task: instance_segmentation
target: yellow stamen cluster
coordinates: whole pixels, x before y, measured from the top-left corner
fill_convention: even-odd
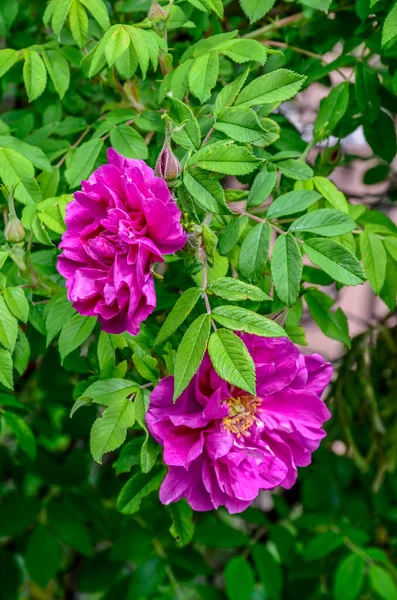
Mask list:
[[[247,430],[256,422],[256,413],[261,412],[259,408],[261,401],[259,398],[249,395],[241,395],[243,396],[231,397],[226,401],[230,410],[229,415],[223,419],[223,426],[225,430],[229,431],[239,437],[243,435],[248,435]]]

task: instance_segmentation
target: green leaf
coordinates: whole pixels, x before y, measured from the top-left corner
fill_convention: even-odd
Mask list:
[[[52,16],[51,23],[55,34],[59,35],[65,23],[67,17],[70,10],[71,5],[74,0],[58,0],[55,5],[55,7]],[[44,23],[48,22],[51,17],[44,16]]]
[[[268,12],[272,9],[275,3],[275,0],[240,0],[241,7],[250,20],[251,24],[261,19]]]
[[[170,114],[170,118],[178,125],[186,121],[185,125],[182,130],[175,134],[173,134],[173,139],[185,149],[199,149],[201,142],[201,135],[199,126],[197,120],[189,106],[188,106],[176,98],[170,98],[171,107]]]
[[[375,122],[380,110],[379,81],[377,72],[366,63],[360,61],[356,63],[355,76],[355,94],[358,106],[366,120],[371,122]]]
[[[59,351],[61,358],[61,362],[63,362],[66,356],[86,341],[86,340],[92,332],[96,323],[96,318],[83,316],[79,314],[75,314],[70,320],[66,322],[61,331],[59,339]]]
[[[255,366],[253,360],[241,338],[230,331],[226,329],[220,329],[211,335],[208,346],[208,351],[215,370],[221,378],[234,385],[254,395],[256,394],[255,376]]]
[[[222,277],[211,282],[208,286],[207,290],[224,299],[230,301],[243,301],[248,299],[259,302],[266,300],[272,300],[269,296],[259,288],[253,285],[241,282],[241,281],[232,277]]]
[[[384,22],[382,30],[382,46],[386,46],[391,45],[396,41],[397,33],[397,3],[395,3],[388,14]]]
[[[148,47],[147,42],[144,31],[136,27],[127,25],[126,28],[130,36],[136,54],[138,58],[139,65],[142,73],[143,78],[145,79],[149,65],[149,59],[150,59]]]
[[[224,86],[217,96],[215,103],[214,115],[215,119],[219,113],[233,104],[246,80],[249,73],[249,68],[245,72],[238,76],[235,80],[228,84]]]
[[[251,173],[261,161],[257,158],[245,147],[232,144],[209,144],[190,158],[189,165],[196,165],[203,169],[227,175],[243,175]]]
[[[20,53],[15,50],[7,48],[8,49],[0,49],[0,76],[1,77],[20,59]]]
[[[255,178],[250,191],[247,201],[247,206],[258,206],[264,203],[271,193],[276,185],[277,181],[277,171],[268,171],[265,166],[258,174]]]
[[[237,39],[231,41],[225,45],[222,49],[223,54],[238,63],[243,63],[251,61],[259,62],[263,66],[267,59],[267,54],[263,45],[258,41],[250,39]]]
[[[271,271],[274,284],[277,294],[281,301],[290,306],[294,304],[298,298],[303,265],[301,253],[298,244],[295,239],[291,234],[286,234],[278,237],[272,253],[271,262]]]
[[[397,600],[397,587],[395,582],[393,578],[384,567],[376,564],[371,564],[369,568],[369,576],[371,587],[382,600]]]
[[[95,382],[88,387],[80,398],[89,398],[95,403],[107,406],[111,405],[114,402],[119,402],[125,399],[133,393],[136,392],[139,387],[134,381],[116,378],[106,379]]]
[[[249,282],[255,282],[263,274],[267,261],[270,242],[271,231],[269,223],[259,223],[247,235],[243,242],[240,250],[238,268],[242,276]]]
[[[23,375],[26,370],[29,363],[30,355],[30,347],[28,339],[22,329],[19,329],[17,341],[14,350],[12,358],[13,358],[14,367],[21,376]]]
[[[25,205],[35,203],[28,188],[25,184],[30,179],[34,178],[34,168],[31,162],[21,154],[10,148],[0,148],[0,176],[5,186],[9,189],[14,188],[14,197]]]
[[[83,6],[79,0],[73,0],[69,13],[69,20],[71,32],[74,39],[79,47],[83,48],[86,41],[88,30],[88,18],[85,10]]]
[[[194,287],[187,290],[182,294],[173,307],[163,324],[159,332],[155,341],[155,345],[161,344],[177,330],[179,326],[183,323],[194,307],[203,293],[201,289]]]
[[[251,567],[246,558],[241,556],[237,556],[228,561],[224,574],[226,587],[226,593],[228,600],[250,600],[254,591],[255,579]]]
[[[106,37],[105,53],[107,61],[109,66],[112,66],[120,55],[126,51],[130,44],[131,38],[126,30],[123,25],[119,25],[112,28],[110,36]]]
[[[352,231],[356,226],[354,220],[347,214],[335,209],[320,209],[308,213],[298,218],[289,226],[289,231],[296,232],[309,232],[321,235],[327,237],[342,235]]]
[[[393,120],[387,113],[382,110],[378,115],[375,123],[364,123],[364,130],[365,138],[376,156],[378,156],[386,161],[386,162],[391,163],[396,155],[397,142],[396,141],[396,134]]]
[[[9,287],[4,290],[4,298],[9,309],[14,316],[19,320],[25,323],[27,322],[29,313],[29,304],[25,294],[22,288],[18,287]]]
[[[329,8],[331,4],[332,0],[300,0],[302,4],[303,4],[311,8],[313,8],[324,11],[324,12],[328,12]]]
[[[386,267],[387,257],[385,247],[382,241],[375,233],[365,231],[360,234],[360,244],[361,256],[365,273],[373,290],[377,294],[379,294],[384,284],[386,273]]]
[[[52,298],[47,306],[46,321],[46,328],[47,332],[46,345],[48,346],[55,337],[61,330],[64,325],[76,312],[66,296],[65,290],[62,290]]]
[[[175,361],[174,376],[174,401],[178,398],[188,385],[198,369],[202,361],[207,345],[208,338],[210,333],[210,316],[207,314],[203,314],[194,321],[189,327],[185,333],[178,348]]]
[[[283,578],[280,564],[275,559],[273,555],[264,544],[255,543],[252,548],[252,554],[257,572],[262,583],[267,597],[272,600],[280,600],[283,583]]]
[[[333,182],[326,178],[321,176],[314,176],[313,181],[314,185],[318,191],[334,208],[343,212],[348,213],[349,211],[349,206],[346,199],[345,195],[337,188]]]
[[[93,17],[104,31],[107,31],[110,27],[110,22],[108,12],[105,3],[101,0],[81,0],[82,4],[90,11]]]
[[[381,291],[380,296],[383,301],[388,307],[393,312],[396,306],[397,288],[397,264],[388,254],[387,256],[386,275],[385,282]]]
[[[364,577],[365,563],[362,557],[356,554],[351,554],[340,561],[336,571],[334,582],[334,600],[355,600],[358,598],[364,582]]]
[[[397,238],[391,237],[386,237],[384,240],[384,244],[391,257],[397,262]]]
[[[111,378],[115,367],[115,346],[113,342],[113,338],[111,334],[101,331],[99,336],[98,343],[98,360],[100,375],[101,379],[106,379]]]
[[[140,463],[141,469],[143,473],[149,473],[156,463],[157,457],[160,451],[160,447],[158,443],[147,433],[144,441],[141,448],[140,457]]]
[[[31,102],[40,96],[44,92],[47,81],[47,72],[42,59],[38,53],[28,50],[24,54],[23,78],[29,101]]]
[[[353,286],[363,284],[366,278],[360,263],[354,255],[346,248],[340,244],[331,240],[320,238],[314,238],[304,242],[303,249],[313,264],[320,267],[335,280],[346,285]]]
[[[249,221],[249,217],[246,215],[242,215],[236,218],[232,218],[225,228],[220,231],[218,239],[218,243],[219,253],[224,256],[231,252],[238,242]]]
[[[142,136],[130,126],[124,124],[113,128],[110,132],[110,138],[111,146],[116,149],[116,151],[128,158],[138,158],[144,160],[148,159],[148,149]]]
[[[285,69],[277,69],[256,79],[246,86],[239,95],[236,101],[236,105],[254,106],[257,105],[277,103],[291,99],[301,89],[306,77]]]
[[[286,216],[300,212],[302,212],[317,202],[322,197],[318,193],[312,190],[297,190],[286,193],[280,196],[272,202],[267,214],[267,219],[278,218],[282,216]]]
[[[181,64],[172,72],[171,89],[172,95],[172,99],[177,99],[181,101],[186,94],[188,88],[189,74],[194,60],[190,59]]]
[[[193,48],[188,51],[189,55],[185,57],[190,59],[190,56],[200,57],[212,51],[219,50],[221,51],[223,48],[227,46],[227,43],[238,35],[238,30],[234,30],[226,33],[222,33],[210,36],[206,38],[201,40],[193,46]]]
[[[89,532],[87,527],[82,521],[82,514],[72,506],[65,503],[59,503],[53,500],[47,507],[47,513],[48,525],[51,529],[65,544],[84,556],[92,557],[92,546]]]
[[[349,103],[349,82],[344,82],[333,88],[331,92],[321,101],[319,111],[314,126],[314,139],[320,141],[328,137],[332,133],[339,122],[345,114]]]
[[[246,143],[254,142],[260,140],[264,135],[264,130],[256,114],[253,109],[246,107],[234,107],[224,109],[218,116],[217,120],[214,124],[214,129],[220,131],[232,139],[239,142]]]
[[[44,589],[55,576],[61,566],[62,554],[60,544],[56,537],[43,525],[37,525],[29,538],[25,554],[25,565],[31,579]]]
[[[305,560],[311,561],[312,560],[317,560],[328,555],[344,544],[343,534],[331,531],[327,531],[317,535],[309,541],[305,548],[303,553]]]
[[[121,490],[117,500],[117,509],[124,514],[133,514],[139,510],[142,499],[158,489],[164,477],[164,468],[151,473],[150,475],[141,473],[137,473],[125,484]]]
[[[14,434],[23,452],[32,460],[34,460],[36,456],[36,442],[32,431],[23,418],[13,413],[7,411],[3,413],[3,417],[7,425]]]
[[[134,405],[129,399],[117,400],[112,399],[112,403],[108,405],[101,418],[96,419],[92,427],[90,435],[90,449],[94,460],[101,464],[103,454],[116,449],[125,441],[127,433],[127,429],[133,426],[135,421],[135,416]]]
[[[18,333],[18,324],[17,320],[11,313],[5,301],[4,296],[0,295],[0,342],[5,348],[11,352],[13,352],[15,345]]]
[[[199,99],[202,105],[210,96],[211,91],[216,84],[219,70],[219,60],[217,52],[213,51],[205,54],[195,59],[189,74],[189,87],[192,93]]]
[[[196,203],[204,210],[216,214],[230,214],[231,211],[227,205],[226,202],[223,188],[219,181],[206,172],[198,168],[194,168],[184,172],[183,181],[186,188]]]
[[[226,305],[217,307],[212,311],[211,315],[216,322],[229,329],[237,331],[242,331],[264,337],[286,337],[285,331],[274,321],[249,310],[235,306]]]
[[[95,164],[104,144],[103,140],[99,139],[92,139],[78,147],[71,160],[70,167],[65,172],[65,176],[71,188],[75,188],[80,186],[82,181],[90,175],[94,168]]]
[[[277,168],[287,177],[294,180],[300,181],[304,181],[312,178],[313,174],[313,171],[311,167],[301,160],[297,159],[287,159],[277,163]]]
[[[0,348],[0,383],[4,385],[7,389],[13,389],[13,374],[12,370],[13,368],[13,364],[11,354],[9,351],[1,347]]]
[[[62,54],[58,50],[48,49],[42,52],[42,57],[55,89],[61,99],[63,98],[69,87],[70,81],[70,71],[69,64]]]
[[[325,294],[317,290],[314,290],[306,293],[304,297],[306,301],[309,311],[313,319],[317,324],[325,335],[333,339],[343,342],[346,346],[350,347],[351,343],[348,330],[348,325],[346,317],[342,310],[339,308],[334,312],[329,311],[334,304],[334,300]]]
[[[33,146],[15,137],[8,135],[0,135],[0,147],[10,148],[30,161],[35,166],[40,169],[47,171],[51,171],[51,163],[41,149],[35,146]]]
[[[170,531],[171,534],[176,540],[178,547],[182,547],[188,544],[192,540],[194,532],[193,511],[185,499],[181,499],[180,501],[170,504],[169,509],[171,513],[173,521]]]

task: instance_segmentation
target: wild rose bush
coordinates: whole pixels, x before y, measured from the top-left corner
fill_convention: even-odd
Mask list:
[[[397,598],[397,579],[394,567],[396,530],[395,422],[396,334],[392,319],[397,297],[397,227],[388,214],[394,198],[397,7],[384,0],[347,4],[335,1],[215,0],[146,1],[52,0],[48,3],[5,0],[0,7],[0,83],[3,97],[0,118],[0,169],[3,229],[0,252],[0,392],[2,495],[0,507],[0,564],[5,575],[0,598],[167,598],[248,600],[290,598]],[[347,197],[333,182],[333,170],[356,162],[344,140],[359,128],[371,152],[363,183],[376,184],[375,199]],[[347,316],[336,303],[348,288],[367,282],[383,304],[386,317],[371,316],[367,332],[351,341]],[[319,82],[329,88],[309,132],[290,120],[293,99]],[[344,345],[344,357],[331,366],[326,341],[323,357],[305,348],[307,319],[313,320],[325,336]]]

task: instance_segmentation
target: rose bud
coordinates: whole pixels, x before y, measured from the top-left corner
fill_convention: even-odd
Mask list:
[[[9,220],[5,228],[5,237],[7,241],[13,243],[17,243],[23,241],[25,237],[26,233],[22,223],[17,217],[13,217],[9,219]]]
[[[166,181],[169,187],[173,187],[175,183],[181,172],[181,166],[177,158],[173,152],[171,148],[170,142],[167,140],[164,145],[157,160],[155,167],[155,172],[156,176],[161,177]]]
[[[160,5],[157,0],[153,0],[153,2],[148,12],[148,19],[152,22],[158,21],[161,20],[165,20],[166,16],[166,12],[165,11]]]

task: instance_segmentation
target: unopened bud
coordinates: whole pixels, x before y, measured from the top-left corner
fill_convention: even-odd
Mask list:
[[[173,187],[181,172],[181,167],[180,163],[171,148],[170,142],[166,140],[164,145],[157,160],[155,168],[155,172],[156,176],[161,177],[166,181],[169,187]]]
[[[166,14],[165,10],[161,7],[157,0],[153,0],[153,2],[148,12],[148,19],[153,22],[160,20],[164,20],[166,18]]]
[[[23,241],[25,237],[26,233],[21,221],[17,217],[13,217],[9,219],[4,231],[5,237],[7,241],[13,243],[17,243]]]

